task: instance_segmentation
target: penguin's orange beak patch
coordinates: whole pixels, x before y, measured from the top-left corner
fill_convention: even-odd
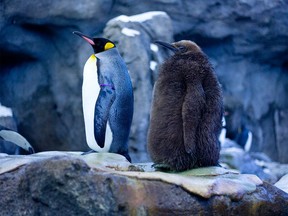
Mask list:
[[[84,36],[81,37],[86,40],[89,44],[94,45],[95,45],[94,41],[91,39]]]
[[[89,44],[94,45],[96,44],[94,42],[93,39],[88,36],[87,36],[82,33],[77,31],[73,31],[73,34],[75,34],[79,36],[88,42]]]

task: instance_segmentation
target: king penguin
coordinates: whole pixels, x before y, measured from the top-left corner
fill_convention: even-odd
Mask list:
[[[83,72],[82,97],[82,102],[84,118],[86,141],[89,147],[96,152],[108,152],[117,153],[123,155],[127,160],[131,162],[131,159],[128,153],[128,141],[133,114],[133,90],[131,80],[125,63],[118,51],[115,44],[110,40],[103,38],[94,38],[87,36],[80,32],[74,31],[73,33],[79,36],[89,43],[95,52],[90,57],[85,64]]]
[[[207,57],[195,43],[187,40],[171,43],[157,41],[155,43],[173,51],[174,55],[170,56],[160,67],[159,76],[155,84],[150,119],[150,124],[148,134],[148,150],[156,168],[174,171],[182,171],[198,167],[213,166],[218,166],[219,155],[220,151],[220,144],[218,138],[222,129],[223,101],[221,88],[214,71]]]

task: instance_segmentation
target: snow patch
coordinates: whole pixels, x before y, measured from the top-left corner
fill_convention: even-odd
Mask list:
[[[253,161],[255,162],[255,164],[261,167],[264,167],[265,166],[265,162],[257,159]]]
[[[121,31],[121,33],[129,37],[134,37],[141,34],[140,33],[140,32],[136,30],[124,27]]]
[[[253,137],[251,132],[249,130],[248,134],[248,138],[244,148],[246,152],[250,151],[252,144],[252,139]]]
[[[156,69],[157,63],[156,61],[150,61],[150,69],[154,71]]]
[[[158,52],[159,50],[158,46],[154,44],[150,44],[150,49],[154,52]]]
[[[12,117],[13,115],[12,109],[1,105],[1,102],[0,105],[0,117]]]
[[[267,174],[271,174],[271,172],[268,168],[264,168],[263,171],[263,172]]]
[[[157,11],[150,11],[152,12],[148,12],[137,15],[131,16],[130,17],[125,15],[121,15],[111,20],[115,21],[130,22],[144,22],[151,19],[155,16],[160,15],[166,15],[166,13],[165,12]]]
[[[236,147],[233,147],[225,149],[225,152],[232,153],[241,154],[245,151],[241,149]]]

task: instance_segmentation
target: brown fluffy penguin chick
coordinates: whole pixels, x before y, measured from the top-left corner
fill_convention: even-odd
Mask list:
[[[170,44],[163,42],[155,42],[173,51],[174,55],[167,59],[161,66],[158,79],[154,87],[154,95],[152,105],[150,124],[148,135],[148,151],[156,167],[162,168],[166,168],[173,171],[182,171],[198,167],[213,166],[218,165],[220,147],[220,143],[218,139],[222,126],[223,106],[223,101],[221,89],[215,73],[207,57],[197,45],[191,41],[184,40]]]

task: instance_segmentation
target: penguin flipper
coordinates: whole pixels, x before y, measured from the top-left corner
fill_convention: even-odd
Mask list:
[[[199,156],[198,163],[202,166],[217,166],[220,154],[220,150],[221,146],[218,138],[222,129],[223,107],[223,102],[220,85],[217,80],[215,73],[207,73],[205,78],[203,81],[203,87],[205,94],[205,107],[204,111],[202,115],[202,119],[199,125],[198,142],[197,149]]]
[[[6,127],[1,126],[0,131],[0,137],[4,140],[14,144],[18,146],[22,149],[26,151],[27,153],[31,154],[36,153],[31,145],[22,135],[15,131],[8,129],[4,128]]]
[[[94,134],[97,144],[102,148],[104,147],[105,141],[106,128],[109,116],[110,110],[111,107],[116,97],[115,90],[109,86],[103,86],[100,91],[96,102],[94,116]]]
[[[204,91],[202,85],[198,85],[193,88],[195,89],[190,89],[185,97],[183,104],[182,110],[183,128],[183,135],[184,141],[185,151],[191,155],[191,156],[196,158],[197,154],[197,136],[198,128],[201,123],[202,110],[205,103],[204,96]],[[197,104],[197,106],[194,105]]]

